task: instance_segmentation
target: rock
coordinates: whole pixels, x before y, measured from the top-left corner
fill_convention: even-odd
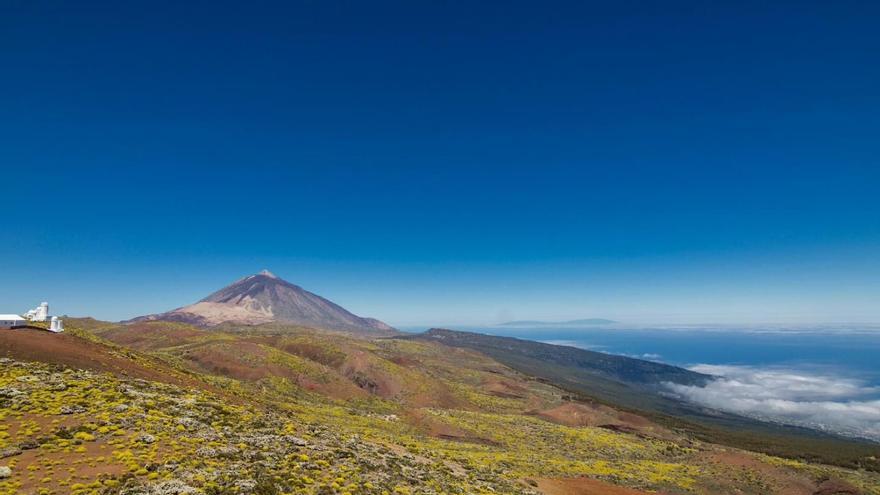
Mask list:
[[[252,479],[243,479],[236,481],[235,486],[240,492],[248,493],[252,492],[257,485],[256,481]]]
[[[0,458],[5,458],[10,457],[21,454],[22,450],[16,447],[8,447],[0,450]]]
[[[307,446],[309,443],[305,440],[301,438],[290,435],[287,435],[283,437],[284,442],[290,443],[296,446]]]
[[[175,424],[181,425],[188,429],[200,429],[205,428],[206,425],[199,421],[189,417],[180,417],[175,420]]]
[[[31,450],[35,449],[39,447],[39,443],[34,440],[26,440],[19,445],[20,450]]]
[[[0,387],[0,397],[13,398],[21,395],[25,395],[25,393],[17,389],[10,387]]]
[[[0,479],[5,479],[11,477],[12,473],[12,471],[10,467],[6,466],[0,466]]]
[[[200,457],[208,457],[208,458],[216,456],[217,452],[216,449],[209,447],[201,447],[196,450],[196,455]]]
[[[156,440],[155,436],[145,433],[143,434],[142,434],[138,437],[138,441],[145,443],[150,444],[154,443]]]
[[[196,432],[194,436],[197,438],[207,441],[219,441],[222,437],[213,430],[209,429],[204,429]]]
[[[157,484],[150,487],[148,493],[151,495],[184,495],[198,493],[197,489],[178,480],[169,480]]]

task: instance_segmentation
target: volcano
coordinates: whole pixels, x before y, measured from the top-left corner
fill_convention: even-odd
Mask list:
[[[271,322],[280,322],[327,329],[388,334],[396,332],[394,328],[376,319],[357,316],[337,304],[278,277],[266,269],[256,274],[245,277],[193,304],[162,313],[133,318],[130,322],[149,321],[173,321],[208,327],[226,323],[253,325]]]

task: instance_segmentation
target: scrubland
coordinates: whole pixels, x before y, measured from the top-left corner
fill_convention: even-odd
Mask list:
[[[34,338],[57,344],[52,354],[39,355],[40,342],[29,347],[1,342],[0,383],[0,493],[79,494],[272,494],[301,493],[332,494],[631,493],[784,494],[880,493],[880,474],[843,468],[754,453],[704,442],[644,418],[590,401],[519,373],[479,353],[430,343],[392,339],[367,340],[346,334],[270,326],[242,331],[211,332],[179,324],[151,323],[125,327],[94,322],[70,323],[67,335],[40,334]],[[63,356],[66,348],[79,354],[93,352],[86,361]]]

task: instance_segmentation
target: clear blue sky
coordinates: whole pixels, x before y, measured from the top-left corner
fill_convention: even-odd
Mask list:
[[[47,298],[56,312],[119,319],[185,305],[245,274],[265,268],[354,310],[396,324],[490,323],[506,319],[605,317],[635,321],[880,321],[880,3],[874,2],[397,2],[33,2],[13,0],[0,5],[0,175],[4,240],[0,245],[0,312],[23,311]]]

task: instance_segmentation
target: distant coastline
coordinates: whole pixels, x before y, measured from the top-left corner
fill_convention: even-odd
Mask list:
[[[566,327],[578,327],[615,324],[619,322],[613,320],[600,318],[590,318],[586,319],[580,319],[564,321],[546,321],[524,320],[511,321],[494,325],[500,327],[553,327],[557,328]]]

